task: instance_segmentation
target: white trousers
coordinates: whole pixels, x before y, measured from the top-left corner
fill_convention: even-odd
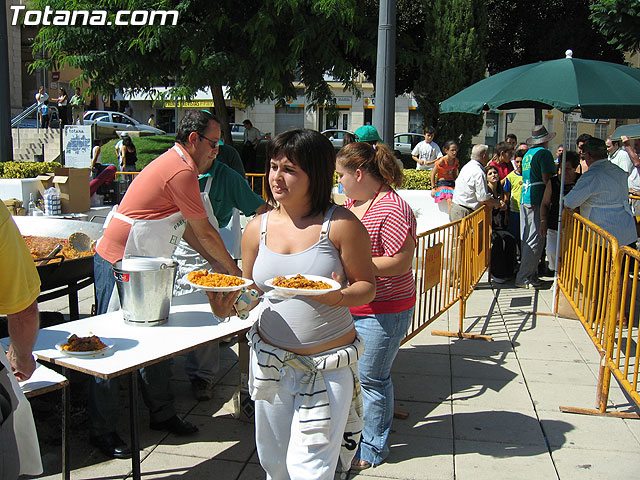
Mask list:
[[[328,392],[331,414],[331,422],[329,443],[320,445],[303,445],[301,432],[298,426],[300,401],[296,394],[299,390],[300,380],[305,372],[286,366],[281,373],[278,392],[275,397],[275,402],[271,404],[264,400],[255,400],[255,425],[257,450],[261,465],[267,473],[266,478],[270,480],[333,480],[336,468],[353,393],[353,376],[350,367],[322,371]],[[251,355],[251,361],[255,363],[255,356]]]

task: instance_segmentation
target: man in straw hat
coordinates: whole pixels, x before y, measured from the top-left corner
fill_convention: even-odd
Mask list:
[[[522,189],[520,211],[521,255],[521,265],[516,277],[515,287],[537,289],[544,285],[538,278],[537,269],[544,245],[543,240],[539,234],[540,220],[540,208],[546,184],[557,171],[552,153],[547,149],[549,141],[554,137],[556,133],[549,133],[543,125],[535,125],[532,130],[532,136],[526,142],[529,148],[522,161]]]

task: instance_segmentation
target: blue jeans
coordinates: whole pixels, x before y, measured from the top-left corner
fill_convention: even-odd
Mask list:
[[[164,361],[139,370],[143,398],[150,411],[151,422],[163,422],[175,415],[174,398],[170,387],[171,367],[171,361]],[[91,434],[96,435],[102,435],[115,431],[120,412],[119,399],[119,377],[109,380],[100,379],[95,376],[89,385],[88,411],[91,423]],[[111,264],[96,253],[94,257],[94,282],[97,314],[106,313],[115,281]]]
[[[389,448],[387,442],[392,423],[394,408],[394,398],[393,385],[391,379],[391,367],[412,319],[414,307],[402,312],[397,313],[362,316],[354,316],[355,326],[365,345],[365,351],[358,364],[364,408],[364,426],[361,442],[356,457],[370,463],[374,466],[381,463],[389,455]]]

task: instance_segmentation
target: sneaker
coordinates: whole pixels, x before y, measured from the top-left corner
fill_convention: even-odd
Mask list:
[[[506,283],[507,279],[494,276],[492,276],[492,282],[499,284],[503,284]]]
[[[524,283],[516,283],[515,286],[517,288],[529,289],[538,290],[542,289],[545,285],[539,282],[526,282]]]
[[[213,395],[213,385],[202,379],[196,376],[191,382],[192,389],[195,397],[200,401],[204,401],[212,399]]]

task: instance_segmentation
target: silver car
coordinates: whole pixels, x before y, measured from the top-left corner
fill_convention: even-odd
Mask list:
[[[348,134],[355,135],[351,132],[346,130],[334,129],[328,129],[321,132],[321,134],[325,136],[330,140],[334,147],[338,149],[342,148],[343,144],[344,137]]]
[[[129,131],[148,132],[149,134],[164,135],[166,132],[158,128],[143,124],[123,113],[110,111],[99,111],[91,110],[84,113],[83,124],[86,125],[90,125],[94,123],[101,127],[113,128],[116,131]]]
[[[411,155],[412,150],[419,142],[424,140],[424,135],[417,133],[399,133],[394,135],[394,151],[397,156],[404,155]]]

